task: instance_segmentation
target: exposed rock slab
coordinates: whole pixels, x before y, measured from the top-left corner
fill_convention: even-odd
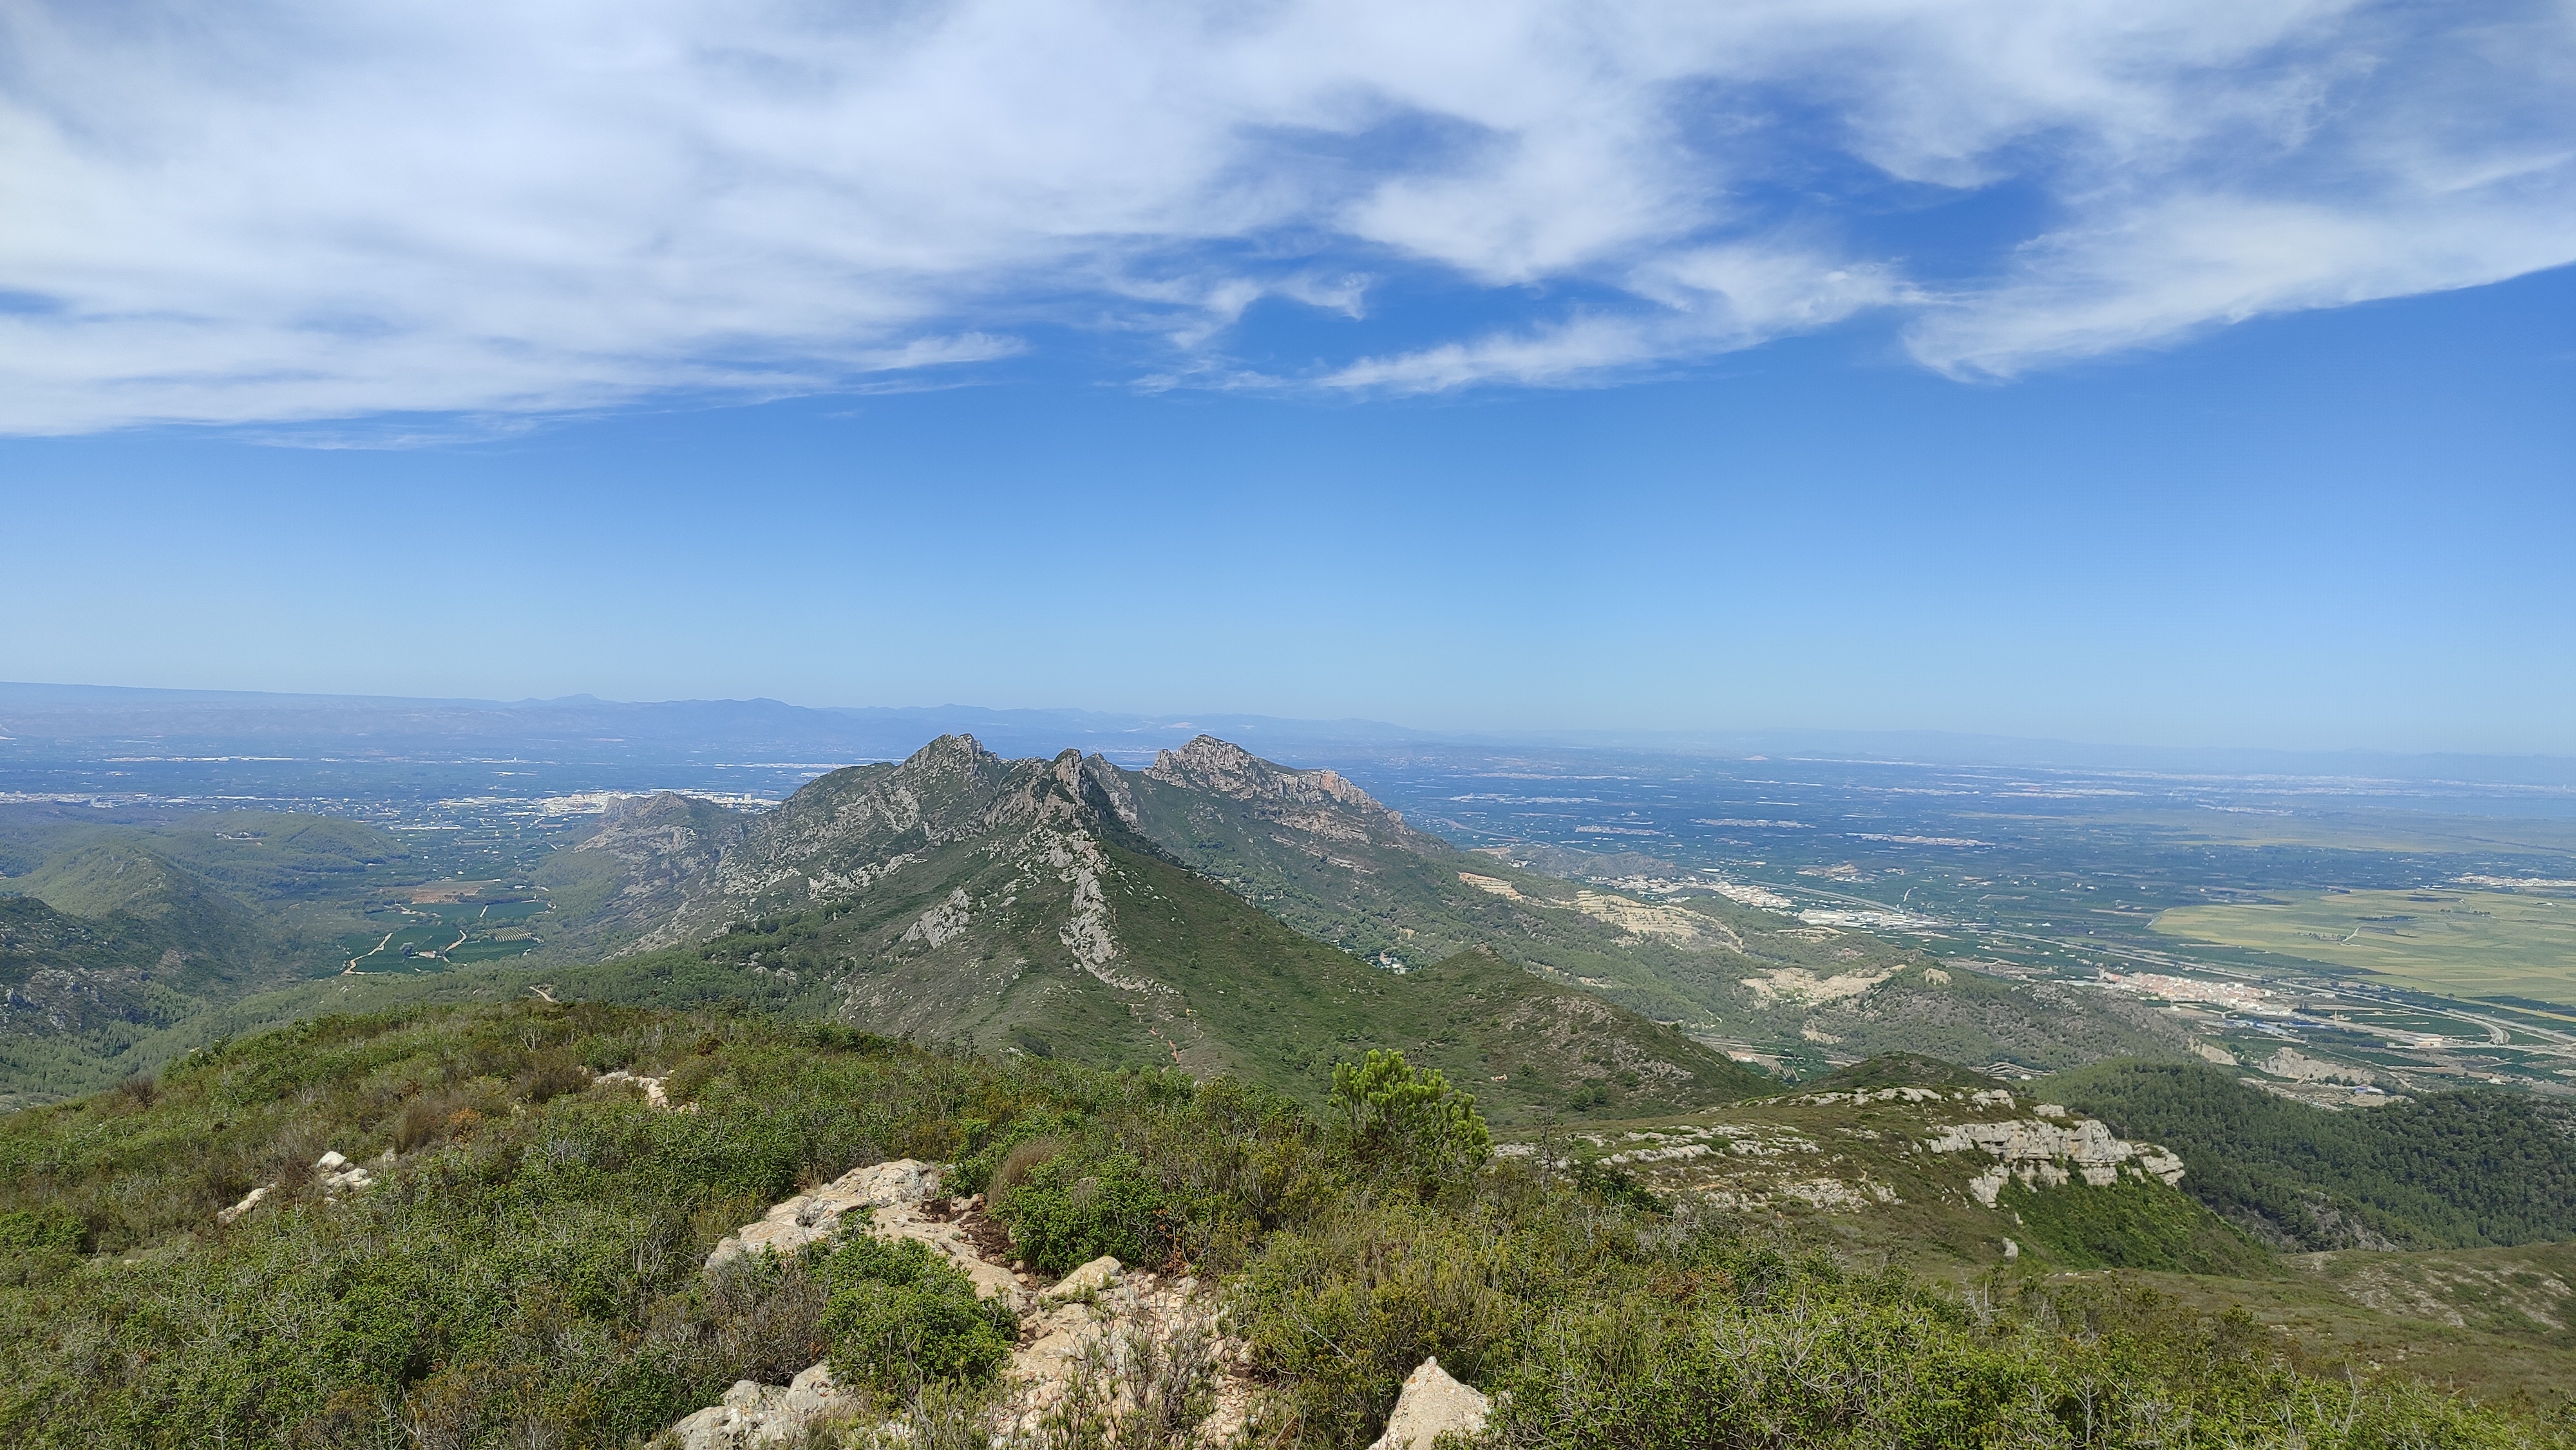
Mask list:
[[[650,1107],[669,1111],[673,1106],[667,1095],[664,1078],[638,1075],[626,1069],[617,1069],[597,1076],[593,1081],[597,1086],[635,1086],[643,1095]]]
[[[234,1204],[217,1212],[216,1220],[219,1225],[228,1225],[247,1213],[272,1192],[271,1186],[264,1185],[251,1189],[246,1196]]]
[[[1405,1380],[1396,1406],[1381,1437],[1371,1446],[1371,1450],[1433,1450],[1439,1436],[1452,1432],[1469,1437],[1483,1432],[1491,1409],[1489,1397],[1449,1375],[1433,1357],[1427,1359]]]
[[[1039,1296],[1040,1305],[1050,1308],[1095,1295],[1117,1284],[1123,1276],[1123,1267],[1116,1258],[1104,1255],[1078,1267]]]
[[[2122,1140],[2098,1119],[2069,1122],[2038,1119],[2018,1119],[1996,1122],[1974,1122],[1943,1127],[1925,1146],[1934,1152],[1985,1151],[2001,1161],[1972,1180],[1968,1190],[1983,1206],[1996,1207],[2004,1184],[2015,1179],[2032,1188],[2061,1186],[2078,1177],[2093,1187],[2114,1185],[2124,1171],[2141,1178],[2152,1176],[2169,1185],[2177,1183],[2185,1172],[2180,1157],[2157,1145]]]
[[[751,1450],[758,1447],[796,1443],[814,1419],[833,1412],[856,1412],[860,1399],[837,1386],[827,1365],[819,1364],[799,1373],[787,1387],[769,1386],[746,1380],[735,1382],[718,1404],[701,1409],[673,1425],[657,1443],[672,1450]]]
[[[872,1231],[883,1237],[919,1239],[941,1253],[969,1276],[979,1295],[1016,1295],[1020,1285],[1007,1268],[984,1260],[966,1235],[962,1214],[936,1197],[942,1170],[921,1160],[904,1159],[857,1169],[812,1192],[782,1201],[757,1221],[726,1237],[709,1256],[706,1267],[711,1274],[743,1254],[765,1250],[784,1256],[836,1234],[844,1217],[859,1208],[870,1211]]]

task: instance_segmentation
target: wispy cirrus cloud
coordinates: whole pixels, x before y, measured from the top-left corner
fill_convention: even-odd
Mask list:
[[[1004,356],[1046,327],[1135,339],[1135,373],[1372,392],[1608,380],[1883,311],[1925,365],[1991,376],[2165,341],[2246,316],[2481,283],[2576,259],[2576,12],[2546,1],[2448,6],[2290,0],[2144,5],[2093,0],[1757,0],[1731,5],[1291,1],[1220,13],[1094,0],[824,8],[796,2],[328,5],[282,0],[218,8],[144,1],[13,6],[0,29],[0,430],[66,433],[150,422],[275,423],[399,413],[548,414],[685,392],[747,397],[841,388]],[[1932,266],[1908,215],[2007,192],[2027,199],[2028,224]],[[1238,322],[1263,298],[1325,311],[1345,338],[1339,358],[1266,358]],[[1395,323],[1405,288],[1439,287],[1439,324]]]

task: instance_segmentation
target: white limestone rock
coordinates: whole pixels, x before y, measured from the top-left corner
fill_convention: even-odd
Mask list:
[[[1116,1258],[1104,1255],[1080,1266],[1040,1295],[1039,1301],[1043,1306],[1051,1307],[1094,1296],[1119,1282],[1124,1269]]]
[[[356,1165],[336,1151],[326,1151],[313,1166],[327,1195],[363,1189],[372,1185],[374,1176],[369,1169]]]
[[[844,1215],[857,1208],[876,1210],[922,1201],[936,1192],[940,1170],[919,1160],[902,1159],[855,1170],[811,1193],[792,1197],[771,1208],[764,1217],[722,1240],[707,1258],[706,1271],[711,1274],[741,1255],[766,1249],[783,1256],[835,1233]]]
[[[271,1186],[263,1185],[252,1189],[245,1197],[235,1204],[217,1212],[216,1219],[219,1225],[228,1226],[248,1212],[272,1192]]]
[[[1396,1406],[1381,1437],[1371,1446],[1371,1450],[1433,1450],[1439,1436],[1453,1432],[1470,1437],[1483,1433],[1490,1410],[1489,1397],[1449,1376],[1433,1357],[1425,1360],[1405,1381]]]
[[[860,1402],[835,1383],[827,1364],[819,1364],[799,1373],[787,1387],[769,1386],[746,1380],[736,1382],[717,1405],[706,1407],[675,1423],[657,1443],[673,1450],[748,1450],[797,1442],[815,1418],[834,1411],[857,1411]]]
[[[2001,1161],[1970,1180],[1969,1191],[1980,1203],[1993,1208],[2006,1181],[2017,1179],[2030,1188],[2057,1187],[2080,1177],[2089,1186],[2111,1186],[2125,1172],[2142,1179],[2151,1175],[2169,1185],[2177,1183],[2185,1171],[2180,1157],[2156,1145],[2119,1139],[2100,1120],[2062,1121],[2023,1119],[1997,1122],[1973,1122],[1942,1127],[1924,1146],[1937,1153],[1985,1151]]]

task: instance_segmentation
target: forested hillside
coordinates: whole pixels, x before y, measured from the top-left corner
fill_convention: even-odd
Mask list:
[[[2120,1132],[2154,1139],[2180,1152],[2190,1170],[2184,1184],[2215,1210],[2279,1244],[2307,1249],[2476,1247],[2576,1237],[2576,1111],[2525,1095],[2469,1089],[2366,1110],[2330,1113],[2244,1086],[2226,1072],[2200,1064],[2117,1062],[2068,1071],[2046,1079],[2048,1095],[2109,1122]]]

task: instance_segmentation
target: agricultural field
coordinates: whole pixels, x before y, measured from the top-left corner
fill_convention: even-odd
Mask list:
[[[2295,957],[2382,977],[2397,984],[2459,997],[2512,997],[2576,1007],[2576,898],[2492,891],[2434,889],[2411,891],[2321,891],[2290,894],[2285,900],[2183,907],[2158,914],[2153,930],[2172,936]]]
[[[403,892],[366,910],[367,930],[344,934],[337,940],[348,956],[344,971],[358,973],[437,971],[460,965],[513,959],[533,953],[544,942],[538,930],[551,905],[522,888],[498,882],[450,882]]]

